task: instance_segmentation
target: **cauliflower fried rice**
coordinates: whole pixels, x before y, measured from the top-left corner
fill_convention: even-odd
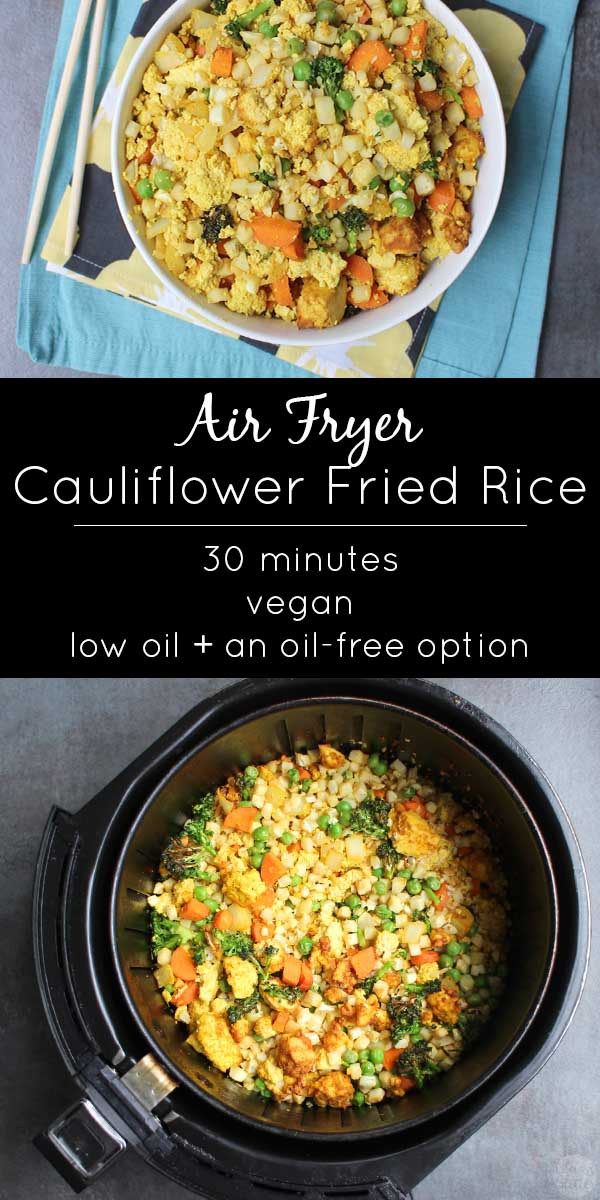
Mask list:
[[[417,0],[344,0],[262,0],[249,7],[249,0],[212,0],[211,12],[194,8],[177,33],[169,34],[146,71],[127,126],[125,178],[157,260],[205,300],[244,315],[265,315],[306,327],[323,328],[414,290],[430,262],[465,249],[470,237],[470,201],[477,182],[477,163],[485,148],[479,121],[482,114],[473,64],[467,52]]]
[[[346,1108],[401,1097],[451,1067],[484,1027],[503,990],[508,923],[505,879],[477,815],[399,759],[323,745],[316,750],[246,769],[213,791],[198,798],[182,830],[166,845],[150,905],[156,982],[190,1046],[245,1089],[282,1102]]]

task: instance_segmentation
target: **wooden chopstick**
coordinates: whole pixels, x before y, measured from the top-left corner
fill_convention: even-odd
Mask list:
[[[87,63],[71,186],[65,238],[65,255],[68,260],[72,255],[78,233],[78,223],[79,211],[87,151],[93,116],[93,110],[100,52],[107,4],[107,0],[96,0],[96,4],[91,32]]]
[[[30,260],[40,221],[50,175],[56,151],[73,77],[86,27],[92,0],[80,0],[79,7],[56,98],[33,198],[21,259],[21,264],[27,264]]]

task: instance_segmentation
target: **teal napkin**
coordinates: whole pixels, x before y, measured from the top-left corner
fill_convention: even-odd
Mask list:
[[[578,0],[514,0],[513,9],[545,24],[546,30],[510,125],[508,179],[494,225],[479,253],[444,298],[416,375],[423,377],[484,377],[496,375],[533,375],[544,307],[559,182],[572,53],[572,27]],[[37,256],[28,267],[22,268],[16,343],[36,361],[88,371],[130,377],[225,377],[316,378],[312,374],[238,340],[221,337],[178,322],[176,339],[173,335],[173,318],[123,299],[49,272]],[[54,212],[68,180],[76,136],[78,91],[75,87],[65,123],[38,238],[38,251],[44,241]],[[115,56],[126,37],[135,9],[135,0],[112,4],[115,11],[109,14],[109,38],[97,91],[98,99],[105,88]],[[77,0],[65,0],[39,143],[43,145],[74,20]]]

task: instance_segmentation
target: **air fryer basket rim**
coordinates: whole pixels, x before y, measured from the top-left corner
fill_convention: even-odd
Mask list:
[[[356,681],[340,680],[340,691],[322,690],[324,681],[270,681],[252,680],[244,691],[245,711],[232,718],[226,707],[237,687],[233,685],[211,697],[212,705],[217,704],[221,721],[206,732],[200,728],[194,746],[186,751],[153,787],[141,807],[122,847],[114,874],[110,902],[110,945],[120,987],[130,1013],[145,1040],[172,1076],[203,1103],[207,1102],[225,1117],[270,1134],[301,1140],[337,1141],[344,1134],[294,1130],[264,1122],[239,1111],[200,1087],[182,1071],[154,1037],[141,1017],[131,994],[123,970],[117,934],[117,902],[129,846],[146,814],[170,780],[211,743],[255,719],[315,704],[354,704],[413,718],[448,735],[496,776],[517,805],[529,826],[542,862],[548,888],[550,926],[548,952],[537,994],[502,1053],[466,1088],[455,1097],[421,1115],[389,1124],[376,1136],[372,1130],[351,1130],[352,1140],[362,1141],[409,1130],[433,1121],[469,1097],[491,1079],[513,1054],[531,1026],[543,1002],[551,977],[557,950],[557,889],[550,857],[541,830],[521,791],[494,759],[465,733],[453,727],[451,717],[457,703],[468,714],[474,724],[473,732],[491,732],[509,754],[515,756],[532,776],[557,800],[556,794],[538,765],[510,733],[478,709],[462,700],[450,691],[425,681],[405,680],[404,688],[395,681],[381,681],[381,696],[363,695],[369,688]],[[424,713],[421,708],[431,696],[448,708],[444,719]],[[290,687],[291,694],[275,699],[269,694],[269,684],[277,682],[282,686],[306,683],[299,696],[294,686]]]

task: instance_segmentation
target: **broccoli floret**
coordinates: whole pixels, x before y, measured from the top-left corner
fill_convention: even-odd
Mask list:
[[[207,839],[207,844],[200,846],[192,843],[184,844],[180,836],[171,839],[163,852],[162,863],[168,874],[177,879],[188,877],[199,879],[203,877],[207,855],[213,856],[215,852]]]
[[[214,935],[222,951],[224,957],[236,956],[242,959],[254,959],[253,948],[253,944],[249,936],[240,932],[230,932],[218,930],[214,930]]]
[[[244,13],[237,16],[225,26],[225,31],[233,38],[237,40],[241,40],[241,32],[246,29],[260,16],[271,8],[276,0],[262,0],[259,4],[252,9]]]
[[[248,998],[238,1000],[227,1009],[227,1018],[230,1024],[234,1024],[244,1016],[252,1011],[258,1004],[260,1000],[260,995],[257,988]]]
[[[427,58],[413,64],[414,74],[419,77],[428,73],[437,76],[440,70],[440,66],[436,61],[429,58]]]
[[[361,312],[361,309],[351,304],[347,304],[344,314],[344,319],[348,319],[356,315]]]
[[[392,997],[388,1002],[387,1009],[391,1024],[391,1030],[390,1034],[393,1044],[408,1035],[412,1037],[419,1036],[421,1025],[422,1004],[419,1000],[409,1001]]]
[[[483,1029],[484,1021],[475,1014],[471,1015],[464,1013],[459,1016],[457,1024],[461,1032],[463,1041],[463,1047],[468,1048],[474,1044],[479,1038]]]
[[[325,220],[313,226],[305,225],[302,229],[302,237],[306,243],[313,242],[317,249],[322,247],[330,241],[332,235],[330,227]]]
[[[346,67],[342,61],[330,55],[320,55],[312,61],[310,83],[314,86],[319,83],[327,96],[333,99],[340,90]]]
[[[419,165],[419,170],[431,174],[434,179],[439,179],[439,159],[443,156],[436,151],[431,158],[426,160]]]
[[[424,997],[437,992],[441,990],[441,983],[439,979],[435,980],[431,980],[423,983],[406,984],[406,990],[414,994]]]
[[[210,9],[213,13],[219,15],[223,15],[226,11],[230,0],[211,0],[210,5]]]
[[[178,921],[169,920],[166,916],[153,910],[151,914],[151,923],[152,933],[151,937],[153,953],[156,955],[161,950],[165,948],[172,950],[176,949],[181,944],[189,942],[196,936],[191,928],[183,925]]]
[[[265,170],[261,170],[254,173],[254,177],[266,187],[271,187],[276,181],[276,176]]]
[[[379,844],[377,848],[377,855],[380,859],[383,867],[384,873],[387,878],[393,878],[402,861],[402,857],[395,848],[390,838],[386,836]]]
[[[215,809],[215,798],[213,793],[206,793],[193,805],[192,816],[185,824],[183,828],[183,834],[193,839],[195,843],[205,849],[212,856],[214,851],[210,837],[206,831],[206,823],[214,819]]]
[[[359,804],[352,814],[349,827],[353,832],[359,832],[376,837],[384,837],[387,833],[390,807],[384,800],[370,796]]]
[[[303,994],[302,990],[296,986],[280,984],[274,981],[268,981],[261,984],[261,990],[265,993],[279,999],[286,1000],[293,1003],[299,1000]]]
[[[221,238],[222,230],[232,223],[231,213],[227,205],[221,204],[214,207],[203,216],[202,221],[203,236],[205,241],[209,243],[215,243]]]
[[[409,1075],[413,1077],[418,1088],[422,1088],[428,1078],[438,1073],[441,1069],[429,1058],[429,1046],[425,1040],[411,1044],[396,1060],[393,1067],[393,1073],[400,1075]]]
[[[353,252],[356,248],[358,234],[368,222],[367,214],[356,206],[351,206],[340,211],[338,215],[344,227],[349,250]]]

